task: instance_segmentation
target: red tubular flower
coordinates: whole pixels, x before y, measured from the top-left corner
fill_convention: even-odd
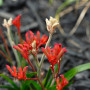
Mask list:
[[[27,79],[26,74],[27,68],[28,70],[28,66],[24,67],[22,71],[22,68],[20,67],[19,66],[19,70],[18,74],[15,66],[13,66],[13,71],[8,64],[7,66],[6,64],[7,69],[10,71],[11,75],[20,80],[22,79],[25,80]],[[30,79],[29,77],[28,79]]]
[[[57,85],[57,87],[56,85],[57,90],[62,90],[69,82],[68,83],[67,78],[64,78],[64,75],[60,75],[61,79],[61,84],[58,76],[56,80]]]
[[[19,80],[23,79],[26,80],[27,79],[26,76],[26,72],[28,68],[28,66],[27,66],[23,68],[23,72],[21,66],[19,69],[18,78]]]
[[[42,50],[47,57],[52,66],[55,66],[53,65],[57,64],[58,60],[60,60],[60,59],[67,50],[65,49],[67,48],[62,48],[62,45],[60,44],[55,43],[53,50],[52,48],[51,50],[48,46],[46,49],[42,47]]]
[[[12,21],[13,25],[15,25],[17,27],[19,38],[20,43],[22,43],[22,39],[20,29],[21,24],[20,21],[21,15],[19,15]]]
[[[23,45],[22,44],[14,45],[13,48],[14,48],[20,52],[25,59],[28,59],[29,53],[30,55],[29,50],[29,45],[27,44],[25,44],[25,41]]]
[[[15,78],[17,78],[17,71],[16,71],[16,67],[15,66],[13,66],[13,70],[10,67],[9,65],[6,65],[7,68],[13,77],[14,76]],[[14,70],[14,71],[13,71]]]
[[[20,21],[21,15],[19,15],[12,21],[13,25],[15,25],[16,26],[19,31],[20,29],[21,24]]]
[[[26,41],[28,44],[30,48],[30,50],[36,49],[35,50],[37,51],[40,46],[46,44],[47,40],[48,40],[48,36],[44,35],[43,35],[40,40],[40,36],[40,32],[38,30],[37,32],[37,38],[32,31],[30,31],[25,34],[26,40]],[[29,36],[30,34],[30,38]]]

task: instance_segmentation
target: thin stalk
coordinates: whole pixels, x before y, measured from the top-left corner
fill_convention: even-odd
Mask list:
[[[61,60],[59,60],[58,65],[58,70],[56,75],[56,79],[58,75],[60,70],[60,66]]]
[[[21,33],[19,28],[16,29],[18,29],[17,32],[18,30],[19,40],[22,45],[22,40]]]
[[[54,82],[55,84],[56,79],[55,77],[52,81],[52,82],[50,86],[53,86]]]
[[[33,71],[36,72],[32,64],[29,59],[29,57],[27,60]]]
[[[39,66],[38,75],[40,79],[40,75],[41,67],[45,57],[45,56],[44,52],[41,58],[41,60]],[[49,47],[50,42],[52,38],[52,34],[49,34],[49,38],[46,44],[45,49],[46,49],[48,45]]]
[[[20,64],[19,58],[17,52],[13,47],[14,42],[11,37],[10,32],[10,28],[7,28],[7,36],[12,49],[16,59],[18,66],[19,68]]]
[[[43,90],[45,90],[45,89],[37,75],[38,74],[35,75],[37,79]],[[27,59],[28,62],[34,72],[36,72],[36,71],[33,66],[29,59]]]
[[[0,50],[0,54],[3,55],[3,56],[9,63],[9,58]]]
[[[38,80],[38,78],[26,78],[26,80]]]
[[[7,43],[2,32],[1,27],[0,29],[0,34],[4,43],[6,50],[10,60],[11,63],[12,60],[11,55],[9,51]]]
[[[46,44],[45,49],[47,48],[47,45],[48,47],[52,38],[52,33],[51,35],[50,33],[49,38]],[[44,60],[45,56],[45,54],[43,54],[41,58],[40,64],[40,68]]]
[[[59,73],[61,60],[59,60],[58,65],[58,70],[56,76],[54,77],[50,86],[52,86],[56,80],[57,77]]]
[[[32,54],[36,64],[37,69],[38,71],[39,65],[39,61],[36,53],[35,57],[33,54]]]

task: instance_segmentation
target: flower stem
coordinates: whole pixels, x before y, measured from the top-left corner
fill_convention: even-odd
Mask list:
[[[37,79],[43,90],[45,90],[45,89],[37,75],[38,74],[35,75]],[[36,72],[36,71],[33,66],[29,59],[27,59],[28,62],[34,72]]]
[[[45,56],[44,52],[41,58],[41,60],[39,66],[38,75],[40,79],[40,77],[41,67],[45,57]],[[48,45],[49,47],[50,42],[52,38],[52,34],[49,34],[49,38],[46,44],[45,49],[46,49]]]
[[[19,40],[22,45],[22,40],[21,33],[19,28],[17,28],[18,30]]]
[[[14,42],[11,37],[10,30],[10,28],[7,28],[7,36],[12,49],[16,59],[18,66],[19,68],[20,64],[19,58],[17,52],[13,47]]]
[[[47,48],[47,45],[48,47],[52,38],[52,33],[51,35],[50,33],[49,38],[46,44],[45,49]],[[41,58],[40,64],[40,68],[44,60],[45,56],[45,54],[43,54]]]
[[[59,60],[58,65],[58,70],[56,75],[56,79],[58,75],[60,70],[60,66],[61,60]]]

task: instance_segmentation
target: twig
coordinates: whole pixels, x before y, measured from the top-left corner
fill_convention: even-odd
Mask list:
[[[58,27],[58,28],[60,32],[64,37],[66,34],[60,24],[60,21]]]
[[[37,20],[37,22],[38,22],[40,26],[40,30],[42,30],[43,34],[45,32],[45,28],[43,27],[45,27],[41,19],[40,18],[40,17],[37,12],[34,6],[33,6],[32,2],[31,2],[28,0],[27,1],[26,3],[27,5],[30,9],[30,11],[31,9],[33,14]]]
[[[0,54],[2,54],[5,59],[9,62],[9,58],[0,50]]]
[[[73,35],[76,31],[78,27],[83,19],[87,11],[90,6],[90,2],[89,1],[86,5],[86,6],[81,13],[75,25],[72,30],[71,29],[70,35]]]
[[[0,34],[4,43],[7,53],[9,57],[10,61],[10,63],[12,59],[8,48],[7,43],[2,32],[1,27],[0,29]]]
[[[61,12],[60,11],[59,17],[61,17],[69,13],[75,9],[78,9],[85,5],[87,5],[85,4],[89,1],[87,0],[82,0],[78,6],[77,7],[75,6],[71,6]]]

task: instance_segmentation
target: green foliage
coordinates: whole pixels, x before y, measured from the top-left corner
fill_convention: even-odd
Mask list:
[[[77,73],[90,69],[90,63],[85,63],[87,64],[80,65],[76,67],[75,67],[64,74],[64,75],[67,79],[69,82]],[[56,90],[56,85],[51,86],[53,87],[48,87],[48,90]],[[73,84],[71,83],[73,82],[69,83],[69,84]]]
[[[9,88],[13,88],[17,90],[20,88],[9,78],[3,74],[0,74],[1,78],[2,77],[12,85],[11,87],[7,86],[9,87],[5,86],[0,86],[3,88],[7,88],[5,87]]]
[[[4,5],[3,4],[3,0],[0,0],[0,6]]]
[[[90,69],[90,63],[85,63],[87,64],[78,65],[80,66],[75,67],[64,74],[64,75],[67,79],[69,82],[77,73]]]
[[[59,13],[65,8],[69,5],[76,1],[77,0],[66,0],[65,2],[60,5],[61,6],[57,8],[59,9],[57,9],[55,17],[58,19],[59,19]]]

